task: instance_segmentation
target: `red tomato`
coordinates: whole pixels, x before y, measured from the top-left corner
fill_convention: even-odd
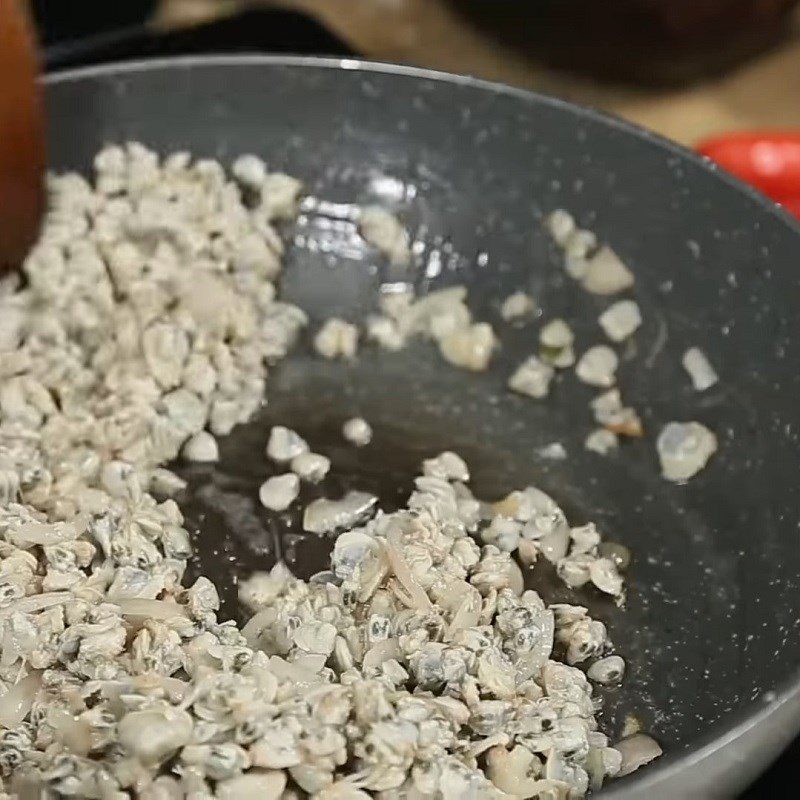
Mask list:
[[[708,139],[700,143],[696,148],[700,153],[710,158],[724,168],[778,202],[791,198],[800,197],[800,132],[782,131],[756,131],[731,134]]]
[[[780,204],[787,212],[800,219],[800,196],[793,196],[795,197],[784,198],[778,201]]]

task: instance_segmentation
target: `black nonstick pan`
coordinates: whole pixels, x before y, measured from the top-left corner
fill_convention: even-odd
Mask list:
[[[284,557],[299,574],[311,574],[325,559],[325,544],[306,540],[258,512],[252,498],[270,470],[262,452],[270,423],[288,420],[338,466],[323,492],[351,483],[378,491],[387,508],[398,503],[419,459],[448,446],[472,463],[476,492],[490,498],[532,481],[555,496],[576,522],[592,518],[635,553],[625,610],[583,598],[608,625],[630,668],[624,687],[606,692],[602,722],[614,737],[626,714],[635,714],[666,750],[659,762],[607,787],[603,797],[730,798],[767,764],[800,728],[800,321],[800,229],[761,197],[688,152],[624,123],[551,99],[462,77],[342,60],[238,56],[138,63],[73,71],[48,78],[52,168],[89,170],[93,153],[107,141],[137,139],[164,152],[184,148],[226,161],[243,151],[262,154],[272,166],[303,178],[312,196],[335,202],[380,202],[396,208],[427,246],[416,269],[402,274],[374,262],[311,209],[291,238],[282,291],[310,311],[313,324],[334,313],[357,318],[372,308],[381,282],[412,279],[420,290],[456,282],[467,283],[475,313],[502,329],[502,348],[488,373],[474,376],[447,367],[422,344],[390,357],[367,350],[354,364],[332,366],[299,352],[270,376],[268,402],[256,419],[224,440],[218,467],[186,470],[191,487],[182,504],[197,533],[198,563],[224,590],[227,614],[235,617],[235,577]],[[625,398],[642,413],[648,436],[605,459],[582,449],[590,424],[588,390],[566,375],[544,403],[510,395],[503,387],[510,369],[535,349],[535,328],[501,328],[498,303],[516,288],[530,291],[550,316],[560,315],[574,323],[579,349],[601,341],[595,318],[606,303],[579,291],[566,275],[539,219],[555,207],[565,207],[616,249],[636,273],[635,293],[645,319],[619,375]],[[707,469],[685,486],[670,485],[659,476],[653,438],[664,422],[697,419],[717,432],[721,449]],[[720,385],[701,395],[692,391],[679,359],[692,344],[703,348],[722,375]],[[340,447],[338,425],[357,412],[372,421],[376,443],[363,452]],[[532,576],[548,599],[561,596],[551,575]],[[546,458],[548,443],[562,443],[567,459]]]

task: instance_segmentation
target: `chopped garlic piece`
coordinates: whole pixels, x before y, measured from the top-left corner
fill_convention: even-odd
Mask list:
[[[292,459],[290,465],[292,471],[302,480],[312,483],[317,483],[322,480],[326,476],[330,469],[331,463],[327,457],[316,453],[308,452],[298,454]]]
[[[381,315],[372,315],[367,318],[366,326],[367,336],[369,340],[375,342],[385,349],[392,351],[399,351],[405,346],[405,338],[401,332],[396,322],[389,317]]]
[[[444,451],[434,458],[424,460],[423,465],[424,475],[441,478],[445,480],[468,482],[470,475],[467,465],[462,458],[455,453],[450,451]]]
[[[552,366],[542,361],[535,356],[529,356],[516,370],[508,380],[508,387],[513,391],[538,399],[546,397],[549,392],[549,388],[555,372]]]
[[[598,319],[600,325],[609,339],[615,342],[621,342],[634,333],[642,323],[641,310],[635,301],[626,299],[616,302],[603,312]]]
[[[668,480],[680,483],[685,482],[702,470],[718,447],[717,439],[713,432],[700,423],[692,421],[687,423],[671,422],[664,427],[659,435],[656,445],[663,476]]]
[[[583,287],[591,293],[599,295],[612,295],[632,287],[634,283],[634,275],[612,249],[607,246],[602,246],[595,254],[588,259],[586,272],[582,280]]]
[[[577,377],[584,383],[603,388],[610,388],[615,383],[615,375],[619,361],[615,352],[609,347],[605,345],[598,345],[587,350],[579,360],[575,369]]]
[[[364,239],[388,257],[392,264],[405,265],[411,261],[410,238],[408,232],[395,215],[383,208],[375,206],[362,208],[359,218],[359,230]]]
[[[587,437],[584,445],[587,450],[603,455],[605,455],[619,447],[619,441],[617,435],[613,432],[605,428],[599,428],[592,431]]]
[[[282,475],[271,477],[262,484],[259,490],[259,500],[264,507],[276,511],[282,511],[288,508],[299,494],[300,484],[298,476],[293,473],[287,473]]]
[[[314,339],[314,346],[317,352],[325,358],[330,359],[342,358],[351,359],[355,357],[357,350],[359,332],[356,326],[339,318],[329,318],[323,325],[317,333]]]
[[[575,221],[570,213],[562,209],[556,209],[547,216],[544,221],[544,225],[556,243],[563,247],[575,229]]]
[[[530,317],[536,311],[536,304],[532,297],[524,292],[518,291],[508,296],[501,305],[501,315],[504,320],[508,322],[522,321]]]
[[[371,441],[373,433],[372,428],[366,420],[360,417],[356,417],[345,422],[342,428],[342,434],[346,440],[358,447],[366,446]]]
[[[581,229],[576,229],[570,235],[564,244],[564,251],[567,258],[571,257],[585,259],[589,254],[593,250],[597,247],[597,237],[593,232]]]
[[[440,352],[445,359],[456,366],[473,371],[484,371],[487,367],[493,350],[496,344],[496,339],[492,327],[487,323],[476,323],[467,327],[457,328],[439,340]]]
[[[281,463],[287,462],[299,455],[309,451],[309,446],[301,436],[287,427],[278,425],[271,429],[266,449],[266,455],[272,460]]]
[[[539,336],[540,343],[547,348],[560,349],[572,345],[574,339],[574,335],[568,324],[562,319],[556,318],[544,325],[541,330]]]
[[[205,431],[200,431],[194,435],[184,443],[181,453],[185,460],[199,463],[208,462],[215,462],[219,460],[219,452],[217,442],[213,435]]]
[[[263,160],[257,156],[250,154],[246,154],[238,157],[233,163],[231,170],[235,178],[242,184],[250,188],[259,188],[263,184],[267,174],[266,166]]]
[[[609,430],[617,434],[638,438],[644,435],[643,427],[640,418],[633,408],[623,406],[620,391],[614,388],[600,395],[590,402],[596,421]]]
[[[696,347],[692,347],[685,352],[682,358],[682,364],[684,368],[689,375],[695,390],[699,392],[705,391],[715,385],[719,380],[718,376],[716,372],[703,351]]]

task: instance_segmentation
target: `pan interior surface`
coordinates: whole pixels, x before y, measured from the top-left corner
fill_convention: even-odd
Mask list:
[[[191,61],[95,70],[59,77],[49,85],[52,168],[89,170],[94,152],[107,142],[136,139],[162,152],[184,149],[227,162],[240,153],[258,153],[274,168],[302,178],[311,196],[329,203],[381,203],[399,212],[424,246],[414,269],[397,271],[352,242],[331,205],[312,202],[291,231],[282,294],[309,311],[312,332],[329,315],[363,319],[385,282],[412,281],[419,291],[455,283],[467,284],[475,318],[493,322],[502,344],[487,374],[470,375],[450,367],[424,342],[393,355],[368,349],[352,364],[330,364],[308,354],[307,342],[268,379],[268,402],[256,418],[221,442],[221,463],[185,469],[191,486],[182,506],[197,532],[197,569],[218,582],[233,617],[237,576],[268,567],[279,554],[305,576],[322,567],[326,545],[300,537],[298,520],[288,517],[279,528],[256,503],[257,486],[273,471],[263,451],[271,424],[292,424],[317,450],[333,458],[333,475],[317,491],[331,493],[353,485],[377,492],[386,506],[401,503],[420,460],[444,449],[455,449],[471,464],[476,494],[490,500],[532,482],[554,496],[575,525],[594,519],[609,539],[624,543],[634,552],[626,608],[620,611],[588,591],[578,599],[605,623],[630,668],[623,687],[605,691],[604,726],[618,736],[625,714],[634,713],[664,746],[668,760],[729,729],[736,709],[756,710],[794,676],[800,655],[800,550],[798,546],[800,327],[791,299],[799,297],[798,233],[764,204],[720,179],[705,165],[652,139],[571,106],[521,93],[408,72],[313,63],[237,59],[224,62]],[[562,206],[616,250],[636,274],[635,294],[645,321],[623,358],[618,378],[625,398],[642,416],[648,436],[605,459],[584,450],[593,392],[565,373],[543,403],[512,395],[504,388],[508,374],[536,348],[537,325],[514,328],[500,322],[499,303],[514,290],[529,291],[549,318],[563,316],[574,327],[578,352],[604,339],[596,318],[610,301],[584,293],[567,277],[539,219]],[[699,420],[716,432],[721,448],[707,469],[683,487],[660,478],[653,441],[661,426],[671,420]],[[722,376],[720,384],[702,395],[693,391],[679,361],[688,346],[701,346]],[[377,432],[371,447],[358,451],[343,446],[340,423],[356,414],[368,419]],[[568,599],[551,574],[539,567],[530,579],[549,601]],[[547,458],[547,444],[562,443],[567,459]]]

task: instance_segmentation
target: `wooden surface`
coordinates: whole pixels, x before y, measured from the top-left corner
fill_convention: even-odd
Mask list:
[[[425,66],[474,75],[563,96],[575,101],[600,107],[687,144],[720,131],[767,126],[800,127],[800,18],[796,17],[785,43],[727,72],[724,76],[682,89],[646,89],[626,87],[570,76],[545,66],[523,48],[507,44],[460,15],[449,0],[254,0],[251,5],[259,2],[302,10],[318,19],[364,57]],[[234,0],[163,0],[157,18],[159,25],[174,26],[213,17],[245,4]]]

